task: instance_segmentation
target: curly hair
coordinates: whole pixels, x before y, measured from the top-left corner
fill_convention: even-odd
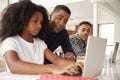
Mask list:
[[[30,19],[34,13],[38,11],[38,12],[42,13],[43,17],[43,21],[41,31],[38,33],[39,34],[33,37],[38,37],[42,39],[44,38],[46,34],[45,35],[45,30],[47,29],[49,21],[48,20],[48,15],[47,11],[43,6],[39,5],[37,5],[31,2],[32,1],[25,0],[27,1],[22,1],[18,2],[8,5],[8,7],[4,9],[2,13],[2,17],[0,23],[0,37],[2,41],[8,37],[17,35],[21,33],[22,33],[23,29],[27,26],[30,20]]]

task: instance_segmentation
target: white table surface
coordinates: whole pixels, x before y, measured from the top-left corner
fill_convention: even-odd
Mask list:
[[[98,80],[120,80],[120,60],[117,60],[115,64],[114,62],[111,67],[107,68],[103,68],[103,69],[102,73],[98,76],[97,75]],[[13,74],[6,72],[1,72],[0,75],[0,80],[38,80],[40,77],[40,75],[27,75]]]
[[[6,72],[1,72],[0,75],[0,80],[38,80],[40,77],[40,75],[23,75],[17,74],[13,74]]]
[[[100,80],[120,80],[120,60],[118,60],[114,63],[112,63],[112,66],[108,68],[103,68],[103,70],[101,74],[101,76],[100,74],[97,78]]]

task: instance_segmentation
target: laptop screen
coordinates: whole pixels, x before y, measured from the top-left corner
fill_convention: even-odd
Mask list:
[[[86,52],[84,64],[84,67],[82,76],[85,77],[95,77],[99,75],[102,71],[103,66],[105,57],[106,46],[107,40],[99,37],[89,36],[88,38]]]
[[[116,42],[114,48],[112,59],[112,63],[114,63],[117,55],[117,53],[119,46],[119,42]]]

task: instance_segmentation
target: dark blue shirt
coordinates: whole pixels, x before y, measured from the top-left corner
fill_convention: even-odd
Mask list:
[[[64,53],[69,52],[73,52],[74,54],[74,51],[73,50],[70,42],[68,33],[66,29],[63,29],[63,30],[57,33],[52,33],[48,35],[48,37],[45,42],[46,42],[46,43],[48,47],[52,52],[60,46],[61,46]],[[46,64],[46,61],[45,62]]]

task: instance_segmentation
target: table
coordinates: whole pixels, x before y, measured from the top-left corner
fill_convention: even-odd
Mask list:
[[[6,72],[1,72],[0,75],[0,80],[36,80],[40,78],[40,75],[23,75],[17,74],[13,74]]]
[[[120,60],[118,60],[114,63],[112,63],[111,67],[105,68],[103,68],[103,70],[101,74],[101,76],[100,74],[97,78],[100,80],[120,80]]]
[[[105,68],[104,67],[102,72],[98,77],[97,75],[98,80],[120,80],[120,60],[117,60],[115,64],[114,62],[111,67]],[[24,75],[16,74],[12,74],[7,72],[3,72],[1,73],[0,74],[0,80],[36,80],[41,77],[39,76],[41,75]]]

